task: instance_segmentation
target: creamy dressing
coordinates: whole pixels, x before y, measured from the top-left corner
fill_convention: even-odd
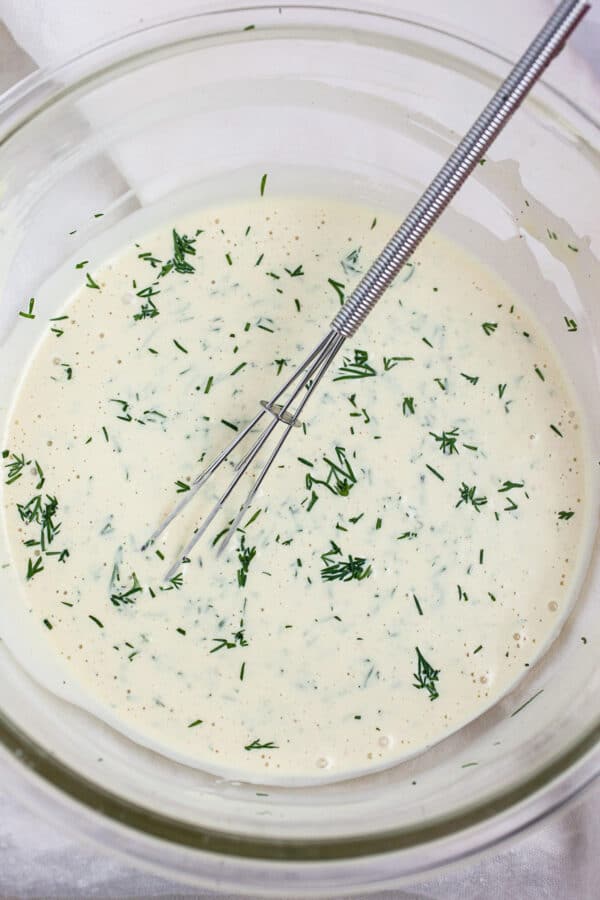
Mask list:
[[[140,546],[206,463],[239,430],[320,337],[340,304],[396,225],[390,216],[355,205],[293,197],[267,198],[198,212],[143,238],[109,262],[81,260],[81,287],[59,318],[51,322],[25,376],[4,441],[4,512],[32,628],[43,633],[48,653],[64,661],[65,690],[135,740],[191,765],[241,779],[292,784],[349,777],[394,764],[460,728],[503,696],[553,639],[570,606],[584,522],[584,448],[576,402],[540,327],[500,280],[446,239],[433,234],[353,340],[347,342],[274,467],[226,555],[218,560],[212,547],[251,485],[251,476],[174,580],[164,584],[164,573],[232,473],[229,466],[200,493],[157,545],[141,553]]]

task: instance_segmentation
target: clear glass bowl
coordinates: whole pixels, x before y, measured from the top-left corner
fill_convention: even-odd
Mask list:
[[[159,206],[182,209],[193,195],[208,203],[254,193],[263,171],[280,190],[347,196],[396,211],[399,221],[508,69],[506,61],[480,47],[410,20],[305,6],[216,12],[166,23],[107,44],[51,72],[34,74],[0,99],[0,430],[26,355],[48,323],[44,314],[29,329],[16,329],[18,310],[65,261],[80,258],[82,246],[119,226],[133,237]],[[20,792],[40,810],[169,876],[197,884],[279,895],[366,891],[413,879],[502,842],[583,790],[599,771],[600,671],[598,667],[600,554],[595,546],[572,613],[557,642],[513,692],[470,726],[413,760],[368,778],[320,787],[289,789],[234,783],[188,769],[140,747],[43,688],[29,675],[36,658],[16,658],[0,643],[0,741]],[[593,460],[599,459],[600,437],[597,413],[600,323],[597,209],[588,192],[599,183],[599,127],[558,92],[540,84],[439,226],[494,268],[530,303],[558,346],[589,417]],[[18,627],[20,604],[3,533],[0,537],[0,621],[7,644]],[[589,483],[590,507],[597,523],[598,485]],[[565,317],[577,320],[577,331],[569,330]]]

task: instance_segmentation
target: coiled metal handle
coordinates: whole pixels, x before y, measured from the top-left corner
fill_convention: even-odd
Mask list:
[[[560,51],[565,41],[590,7],[589,3],[578,0],[563,0],[532,42],[511,72],[422,195],[407,217],[353,291],[332,321],[331,326],[339,334],[347,338],[354,334],[473,170],[486,151],[552,60]]]

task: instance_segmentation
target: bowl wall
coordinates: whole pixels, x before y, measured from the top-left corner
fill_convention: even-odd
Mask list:
[[[254,196],[265,171],[272,192],[347,197],[396,213],[399,223],[508,70],[508,63],[475,46],[412,22],[348,12],[287,8],[213,14],[165,24],[98,49],[54,73],[33,76],[0,100],[0,431],[4,426],[25,360],[74,284],[73,265],[92,243],[97,259],[151,228],[160,219],[189,208]],[[600,677],[598,669],[600,559],[597,546],[583,549],[588,561],[575,606],[556,643],[514,691],[474,723],[417,758],[369,778],[320,787],[288,789],[232,783],[180,766],[136,745],[35,682],[35,645],[14,654],[26,617],[8,561],[6,535],[0,530],[0,739],[10,760],[19,759],[19,779],[38,807],[77,823],[78,828],[179,878],[258,891],[310,893],[372,888],[425,872],[499,841],[576,793],[598,770]],[[590,188],[599,183],[598,128],[564,98],[540,84],[438,226],[498,272],[533,309],[560,352],[589,420],[590,459],[597,465],[600,448],[598,415],[600,309],[598,302],[600,235]],[[591,534],[598,519],[598,485],[591,464],[588,485]],[[19,327],[18,312],[33,295],[40,314],[27,330]]]

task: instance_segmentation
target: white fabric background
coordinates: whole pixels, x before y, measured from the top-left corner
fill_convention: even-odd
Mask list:
[[[595,787],[573,808],[514,842],[510,848],[437,879],[376,896],[380,900],[502,900],[512,894],[519,900],[591,900],[600,896],[600,786]],[[4,898],[125,897],[213,897],[217,895],[192,891],[140,871],[120,860],[41,820],[8,793],[8,778],[0,767],[0,896]],[[192,12],[209,4],[209,0],[29,0],[0,0],[0,92],[38,66],[53,65],[107,37],[163,17]],[[451,0],[357,0],[353,5],[388,11],[416,11],[437,24],[462,31],[514,58],[553,6],[552,0]],[[558,84],[584,107],[600,112],[600,7],[598,3],[568,50],[552,68],[548,80]]]

